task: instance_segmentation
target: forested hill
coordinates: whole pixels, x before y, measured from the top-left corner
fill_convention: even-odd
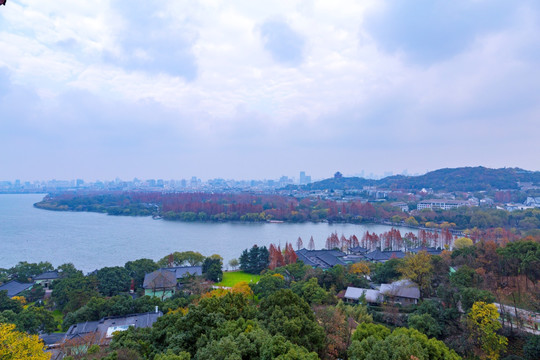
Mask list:
[[[309,190],[339,189],[343,190],[352,189],[361,189],[365,186],[377,186],[398,189],[414,189],[431,188],[435,190],[458,191],[474,191],[496,189],[518,189],[518,182],[531,182],[536,185],[540,185],[540,171],[529,171],[517,168],[509,168],[493,169],[482,167],[462,167],[460,168],[447,168],[429,172],[420,176],[406,176],[400,175],[388,177],[378,180],[370,180],[362,178],[354,177],[331,178],[310,184],[303,187],[304,189]]]

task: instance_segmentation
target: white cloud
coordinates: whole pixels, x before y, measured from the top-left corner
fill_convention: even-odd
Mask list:
[[[517,165],[534,168],[537,160],[510,149],[524,142],[538,148],[529,130],[538,116],[539,77],[538,68],[540,60],[538,10],[525,0],[502,20],[496,19],[455,31],[456,45],[450,53],[444,47],[434,56],[428,51],[424,61],[410,61],[423,54],[427,42],[417,44],[405,35],[378,34],[371,23],[375,17],[380,25],[395,17],[394,1],[298,1],[236,2],[206,1],[123,2],[104,0],[90,2],[56,1],[51,3],[26,0],[10,3],[0,10],[0,19],[4,25],[0,30],[1,66],[9,68],[12,83],[35,94],[35,109],[47,109],[43,127],[56,128],[61,139],[60,125],[77,124],[92,134],[101,134],[110,122],[110,141],[97,144],[103,152],[113,148],[114,139],[125,139],[121,130],[134,122],[130,137],[138,138],[137,132],[155,134],[155,125],[168,130],[170,135],[160,148],[171,148],[168,157],[178,158],[176,143],[181,143],[195,163],[212,162],[204,147],[233,156],[256,150],[259,158],[271,159],[277,153],[295,152],[300,155],[288,164],[276,164],[265,174],[250,173],[244,176],[261,177],[279,173],[280,166],[290,169],[309,163],[320,168],[310,171],[319,176],[335,170],[337,166],[352,173],[362,166],[378,171],[392,168],[437,167],[474,161],[494,166],[515,165],[496,162],[506,150],[515,155]],[[293,62],[281,59],[267,49],[261,31],[265,24],[277,21],[287,27],[283,33],[299,39],[291,49]],[[96,121],[82,112],[90,110],[82,103],[66,104],[73,100],[66,93],[92,99],[93,115],[108,121]],[[467,146],[471,151],[467,153],[456,151],[450,160],[447,139],[453,139],[452,146]],[[491,156],[480,149],[504,143]],[[426,14],[409,14],[409,22]],[[137,115],[127,110],[131,107],[142,110]],[[309,156],[323,159],[318,166]],[[410,158],[424,158],[420,166]],[[366,166],[350,159],[363,158]],[[453,29],[452,23],[445,22],[445,29]],[[30,115],[26,113],[18,116],[27,120]],[[440,163],[443,154],[448,163]],[[285,40],[274,43],[278,48]]]

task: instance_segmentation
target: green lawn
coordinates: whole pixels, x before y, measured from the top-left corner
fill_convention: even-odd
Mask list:
[[[61,329],[62,331],[61,325],[63,321],[63,315],[61,311],[60,310],[56,310],[52,312],[52,314],[55,320],[56,320],[60,323],[56,332],[62,332]]]
[[[241,271],[236,271],[232,272],[224,272],[222,281],[215,284],[219,286],[233,287],[236,283],[244,281],[248,283],[248,284],[252,282],[255,283],[259,281],[261,275],[255,275],[251,274]]]

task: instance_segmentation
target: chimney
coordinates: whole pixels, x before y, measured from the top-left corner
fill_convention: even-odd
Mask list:
[[[159,312],[159,308],[156,304],[155,309],[155,313],[158,313]]]

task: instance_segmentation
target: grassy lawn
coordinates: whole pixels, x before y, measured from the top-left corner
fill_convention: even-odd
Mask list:
[[[251,274],[241,271],[236,271],[232,272],[224,272],[222,281],[215,284],[219,286],[233,287],[236,283],[244,281],[248,283],[252,282],[255,283],[259,281],[261,275],[255,275]]]
[[[61,311],[59,310],[54,310],[52,314],[55,320],[57,320],[60,324],[56,332],[61,332],[61,325],[63,321],[63,315]]]

